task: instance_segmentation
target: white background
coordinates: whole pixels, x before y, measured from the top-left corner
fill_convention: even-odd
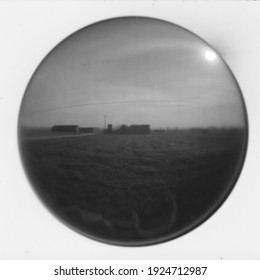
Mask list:
[[[243,1],[222,2],[152,1],[137,2],[117,1],[18,1],[0,1],[0,152],[0,259],[161,259],[260,259],[260,111],[260,3]],[[242,173],[231,195],[218,211],[207,221],[191,232],[175,240],[154,246],[129,248],[109,245],[90,240],[72,231],[50,214],[35,195],[24,174],[20,160],[17,143],[17,121],[20,103],[29,80],[35,69],[48,52],[63,39],[75,31],[91,23],[108,18],[126,15],[148,16],[163,19],[181,25],[203,38],[219,52],[229,65],[236,77],[243,93],[247,108],[249,120],[249,142],[246,160]]]

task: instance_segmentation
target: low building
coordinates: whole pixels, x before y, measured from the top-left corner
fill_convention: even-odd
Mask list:
[[[142,124],[144,125],[130,125],[132,126],[123,125],[118,129],[114,132],[116,133],[121,134],[150,134],[150,125],[146,124]]]
[[[54,132],[70,132],[79,133],[79,126],[77,125],[57,125],[53,126],[51,130]]]
[[[144,124],[142,125],[131,125],[129,128],[129,132],[132,134],[150,134],[150,125]]]
[[[80,127],[79,130],[80,132],[85,133],[94,133],[96,129],[95,127]]]
[[[107,129],[107,133],[112,133],[113,129],[113,125],[112,124],[108,124]]]

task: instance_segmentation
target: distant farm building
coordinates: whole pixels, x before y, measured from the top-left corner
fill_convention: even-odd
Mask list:
[[[164,133],[167,131],[164,129],[155,129],[153,130],[152,131],[152,132],[157,133]]]
[[[78,125],[56,125],[54,126],[53,126],[51,130],[54,132],[71,132],[78,133],[80,132],[79,127]]]
[[[129,128],[129,133],[134,134],[149,134],[150,132],[150,125],[145,124],[143,125],[131,125]]]
[[[94,127],[80,127],[79,130],[80,132],[85,133],[92,133],[96,132],[97,129]]]
[[[112,124],[108,124],[107,128],[107,132],[110,133],[112,133],[113,127],[113,125]]]
[[[107,129],[107,133],[120,134],[150,134],[150,125],[146,124],[140,125],[131,125],[129,126],[125,125],[121,125],[118,129],[114,130],[113,131],[112,126],[113,125],[109,124]]]

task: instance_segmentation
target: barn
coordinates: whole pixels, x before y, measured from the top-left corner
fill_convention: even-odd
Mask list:
[[[126,125],[122,125],[116,132],[116,133],[121,134],[150,134],[150,125],[146,124],[141,124],[143,125],[132,125],[128,126]]]
[[[129,128],[129,132],[132,134],[150,134],[150,125],[146,124],[142,124],[144,125],[131,125]]]
[[[80,127],[79,130],[80,132],[85,133],[93,133],[97,130],[96,129],[95,127]]]
[[[79,126],[77,125],[57,125],[53,126],[51,130],[54,132],[70,132],[79,133],[80,129],[79,131]]]
[[[107,129],[107,133],[112,133],[113,131],[113,125],[112,124],[108,124]]]

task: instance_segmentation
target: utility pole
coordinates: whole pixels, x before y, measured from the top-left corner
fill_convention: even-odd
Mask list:
[[[104,130],[106,130],[106,127],[107,115],[104,115]]]

